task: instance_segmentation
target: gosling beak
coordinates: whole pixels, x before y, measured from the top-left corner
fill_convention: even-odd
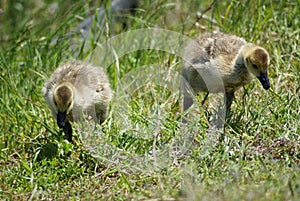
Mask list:
[[[270,84],[268,76],[267,71],[264,73],[261,72],[259,76],[257,76],[257,77],[263,86],[264,89],[268,90],[270,88]]]
[[[62,112],[58,111],[57,118],[57,123],[59,127],[60,128],[61,128],[65,127],[66,123],[66,112]]]

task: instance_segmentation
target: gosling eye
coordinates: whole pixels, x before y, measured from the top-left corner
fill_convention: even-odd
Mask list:
[[[103,87],[100,87],[96,89],[96,93],[97,92],[103,91]]]
[[[256,69],[258,69],[257,65],[253,64],[253,67]]]
[[[57,106],[57,102],[55,100],[54,102],[55,106]]]

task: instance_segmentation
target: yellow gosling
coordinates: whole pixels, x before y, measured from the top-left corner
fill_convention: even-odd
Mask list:
[[[43,88],[43,96],[47,103],[59,127],[63,129],[69,141],[72,141],[72,128],[70,122],[73,121],[77,121],[85,115],[93,118],[96,123],[103,123],[107,116],[109,103],[112,97],[112,91],[110,87],[108,79],[102,68],[80,61],[71,61],[73,62],[68,62],[61,65],[55,70],[49,79],[45,84]]]
[[[182,75],[183,75],[182,84],[182,88],[184,96],[184,110],[188,109],[193,103],[190,92],[197,94],[199,92],[210,92],[215,93],[222,92],[225,88],[226,113],[229,113],[232,101],[234,97],[234,92],[243,86],[251,82],[254,77],[258,78],[264,89],[270,89],[270,84],[268,76],[268,67],[270,60],[268,52],[263,48],[254,44],[246,42],[244,39],[233,35],[221,33],[206,33],[197,38],[197,40],[189,43],[185,50]],[[203,101],[204,104],[207,95]]]

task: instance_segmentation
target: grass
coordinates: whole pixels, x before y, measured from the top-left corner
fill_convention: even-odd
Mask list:
[[[300,21],[298,16],[300,5],[298,1],[218,1],[200,18],[197,12],[201,13],[211,6],[212,1],[175,1],[160,0],[153,2],[143,2],[133,15],[125,15],[126,28],[109,18],[101,25],[93,24],[93,33],[88,40],[65,38],[56,43],[52,42],[62,38],[88,16],[99,11],[94,7],[101,7],[101,3],[80,1],[76,3],[70,0],[48,1],[17,1],[1,1],[0,8],[4,11],[0,16],[0,66],[1,70],[0,103],[0,164],[2,168],[0,172],[0,199],[5,200],[171,200],[296,200],[300,195],[300,126],[299,115],[300,95],[299,82],[300,78],[299,31]],[[102,49],[99,45],[126,31],[154,27],[174,31],[187,37],[193,38],[204,32],[219,31],[238,35],[263,46],[270,52],[271,60],[269,74],[272,88],[265,92],[256,80],[238,92],[232,107],[232,117],[226,124],[224,130],[224,139],[220,140],[208,132],[209,119],[204,108],[199,106],[194,108],[197,114],[188,126],[183,126],[180,122],[179,74],[182,60],[179,54],[153,49],[142,49],[126,34],[116,45],[115,54],[111,54],[112,64],[108,63],[107,56],[99,53],[110,53],[110,50]],[[115,93],[115,98],[111,105],[110,115],[103,127],[95,132],[81,131],[75,132],[76,139],[73,145],[63,139],[42,97],[41,89],[45,80],[61,62],[74,59],[90,60],[97,64],[105,67]],[[131,43],[133,50],[121,56],[122,45],[129,48]],[[78,136],[86,134],[86,139],[81,141]],[[145,34],[144,40],[149,42],[150,36]],[[200,94],[198,98],[200,103],[205,94]]]

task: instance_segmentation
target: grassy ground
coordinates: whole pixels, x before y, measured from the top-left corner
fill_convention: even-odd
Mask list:
[[[102,6],[95,1],[83,1],[59,0],[54,3],[50,1],[7,1],[0,1],[0,8],[3,12],[0,16],[0,81],[0,129],[0,199],[5,200],[188,200],[298,200],[300,195],[300,108],[299,69],[300,57],[298,48],[300,39],[299,1],[224,1],[218,1],[214,4],[210,1],[174,1],[161,0],[150,2],[144,1],[133,15],[123,15],[126,27],[108,17],[101,25],[93,24],[94,35],[85,41],[69,38],[55,42],[71,31],[85,18],[98,10],[93,8]],[[219,31],[236,34],[263,46],[270,52],[271,62],[269,73],[271,84],[271,90],[265,92],[257,80],[238,92],[232,108],[232,117],[226,124],[224,130],[224,139],[220,140],[209,132],[209,116],[203,107],[197,107],[198,114],[194,117],[194,121],[186,126],[180,123],[180,106],[178,73],[181,66],[180,54],[173,54],[163,49],[139,49],[133,39],[136,35],[124,35],[117,45],[112,64],[101,57],[101,46],[112,37],[130,30],[149,28],[153,27],[171,30],[181,35],[192,38],[203,32]],[[75,143],[71,144],[64,140],[50,114],[41,94],[43,83],[60,62],[74,59],[89,60],[105,67],[116,95],[111,107],[110,115],[103,128],[104,132],[97,131],[92,133],[86,132],[87,138],[82,137],[83,132],[77,132]],[[144,34],[144,40],[149,42],[153,35]],[[132,51],[128,49],[130,45],[129,40],[133,40]],[[120,50],[126,48],[124,56]],[[176,51],[181,48],[172,46]],[[203,98],[201,93],[199,100]]]

